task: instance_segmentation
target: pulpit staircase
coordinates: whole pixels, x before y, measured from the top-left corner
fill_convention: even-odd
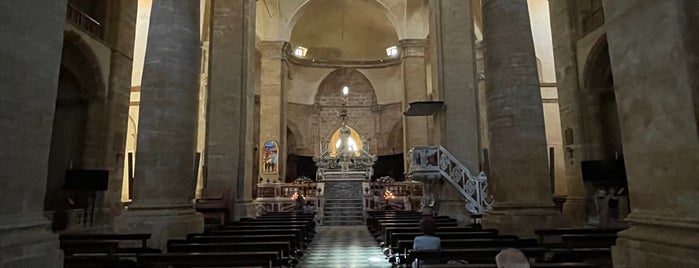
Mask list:
[[[325,199],[324,206],[323,214],[324,212],[323,223],[325,225],[360,225],[364,224],[362,201],[361,199]]]
[[[466,203],[465,206],[466,210],[473,215],[482,215],[490,209],[492,204],[492,197],[487,194],[487,177],[483,171],[474,176],[470,171],[442,146],[418,146],[411,149],[408,153],[408,171],[407,175],[414,180],[424,182],[425,186],[424,203],[427,204],[438,201],[439,197],[434,194],[432,188],[435,183],[442,179],[448,181],[463,197]]]

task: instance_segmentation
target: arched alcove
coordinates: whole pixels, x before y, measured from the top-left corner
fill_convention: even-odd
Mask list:
[[[76,34],[72,32],[66,32],[64,40],[60,69],[49,157],[46,189],[44,201],[44,210],[52,212],[50,217],[53,223],[53,230],[62,230],[68,227],[69,218],[75,216],[68,213],[72,209],[80,209],[86,207],[87,203],[84,196],[69,191],[63,188],[66,169],[106,169],[105,159],[106,141],[105,131],[106,113],[104,105],[106,97],[106,91],[101,72],[100,66],[94,54],[87,44]]]
[[[347,106],[368,106],[376,104],[376,95],[373,86],[366,76],[354,69],[350,68],[338,69],[328,74],[321,82],[315,98],[315,103],[322,106],[340,106],[344,104]],[[350,90],[346,97],[342,94],[342,89],[345,85]]]
[[[596,153],[598,160],[610,160],[618,158],[623,152],[620,128],[617,110],[616,96],[614,90],[614,81],[606,36],[602,36],[595,44],[588,57],[584,71],[584,84],[586,89],[588,117],[597,121],[597,126],[594,124],[588,124],[590,130],[601,132],[599,133],[592,133],[590,137],[598,137],[602,140],[598,142],[602,147],[600,152]]]

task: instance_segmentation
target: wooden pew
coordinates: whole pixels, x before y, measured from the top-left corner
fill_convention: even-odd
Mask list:
[[[151,238],[151,234],[145,233],[134,233],[132,234],[61,234],[58,238],[62,241],[77,241],[81,240],[90,241],[97,241],[101,240],[110,241],[133,241],[140,242],[140,247],[145,248],[147,247],[147,240]]]
[[[427,250],[412,250],[408,252],[407,260],[410,262],[415,259],[428,261],[429,262],[446,262],[449,260],[465,260],[470,263],[495,263],[495,256],[505,247],[494,247],[492,248],[482,248],[460,249]],[[526,247],[524,248],[519,248],[529,259],[542,260],[544,256],[548,249],[541,247]]]
[[[205,230],[205,232],[199,235],[251,235],[266,235],[289,234],[295,234],[297,241],[301,241],[310,242],[309,237],[304,236],[303,230],[299,229],[260,229],[238,230]]]
[[[195,243],[185,240],[172,240],[168,242],[168,253],[224,253],[247,252],[276,252],[277,255],[272,264],[276,266],[288,265],[296,259],[292,256],[291,245],[287,242],[237,242],[215,243]]]
[[[143,268],[134,260],[123,259],[118,257],[105,255],[86,255],[82,256],[64,256],[64,268],[93,268],[97,267],[102,268]]]
[[[530,264],[530,268],[597,268],[598,266],[591,264],[587,263],[575,262],[562,262],[560,263],[534,263]],[[425,264],[419,266],[422,268],[497,268],[497,265],[493,263],[489,264]]]
[[[147,248],[147,241],[152,236],[149,234],[63,234],[59,236],[60,242],[60,247],[64,253],[64,265],[66,268],[73,267],[129,267],[134,263],[124,259],[124,257],[129,257],[133,258],[143,254],[161,253],[160,249]],[[135,246],[128,246],[128,244],[138,244]]]
[[[612,265],[611,254],[611,247],[616,243],[616,233],[624,229],[574,228],[559,228],[555,229],[548,229],[534,230],[539,237],[540,243],[548,248],[552,255],[549,259],[552,261],[571,261],[586,262],[598,265],[604,267],[609,267]]]
[[[556,228],[552,229],[536,229],[535,233],[539,238],[539,242],[542,244],[550,244],[561,243],[561,235],[580,235],[603,234],[615,234],[625,229],[623,228],[602,229],[598,228]]]
[[[389,241],[390,237],[390,233],[393,231],[387,231],[388,229],[401,228],[401,227],[408,228],[417,228],[419,231],[419,224],[417,223],[391,223],[387,224],[384,224],[380,226],[380,231],[382,235],[382,240],[385,241]],[[441,228],[447,227],[455,227],[459,226],[457,222],[436,222],[438,232]]]
[[[483,238],[481,239],[442,239],[440,244],[442,249],[456,249],[479,248],[505,248],[510,247],[514,248],[529,247],[537,247],[539,242],[535,239],[517,239],[507,238],[503,239],[497,238]],[[410,250],[412,250],[413,242],[415,240],[398,240],[396,252],[402,252],[406,253]]]
[[[236,252],[232,253],[171,253],[149,254],[143,254],[138,257],[138,263],[150,267],[156,265],[171,265],[175,267],[273,267],[273,264],[277,257],[277,252]]]
[[[253,225],[249,226],[245,225],[239,226],[226,226],[222,229],[205,231],[205,233],[224,233],[227,231],[253,231],[276,230],[301,230],[301,236],[299,236],[295,243],[296,245],[301,246],[298,248],[305,248],[307,245],[306,240],[312,237],[311,232],[303,226],[295,225]]]
[[[383,241],[393,242],[392,235],[398,233],[422,233],[419,227],[389,227],[384,230],[384,233],[380,240]],[[493,229],[478,229],[470,227],[441,226],[435,231],[443,233],[468,232],[492,232],[497,233],[497,230]]]
[[[370,229],[374,234],[376,236],[381,235],[381,231],[387,227],[391,227],[412,226],[419,227],[419,222],[423,219],[418,219],[396,220],[395,219],[387,220],[378,220],[373,231]],[[438,218],[433,220],[440,226],[458,226],[456,219],[446,218]]]

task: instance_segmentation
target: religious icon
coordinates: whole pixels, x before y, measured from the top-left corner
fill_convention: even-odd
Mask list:
[[[276,141],[269,140],[264,143],[263,160],[263,173],[274,174],[278,173],[278,145]]]

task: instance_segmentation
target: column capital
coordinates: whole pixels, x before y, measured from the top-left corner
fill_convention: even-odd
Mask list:
[[[260,41],[257,45],[257,47],[260,51],[263,59],[284,59],[288,53],[292,49],[289,43],[285,41]]]
[[[401,48],[401,58],[412,57],[425,57],[427,50],[429,44],[427,39],[403,39],[398,42]]]

